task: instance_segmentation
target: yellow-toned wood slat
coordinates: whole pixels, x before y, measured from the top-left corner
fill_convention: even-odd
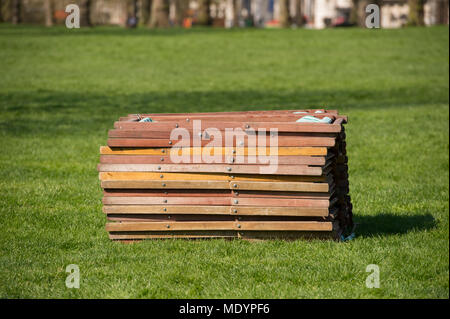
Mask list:
[[[322,182],[327,180],[327,176],[302,176],[296,175],[255,175],[241,174],[237,175],[218,173],[166,173],[144,172],[99,172],[99,179],[103,181],[110,180],[139,180],[174,181],[178,180],[187,181],[203,181],[207,180],[216,181],[259,181],[282,182],[290,181],[301,182]]]
[[[300,221],[272,221],[268,222],[256,221],[236,221],[203,221],[201,222],[140,222],[106,223],[106,230],[111,232],[118,231],[177,231],[200,230],[220,230],[265,231],[333,231],[332,222]]]
[[[297,216],[320,217],[324,217],[328,216],[328,208],[300,207],[243,207],[221,206],[186,206],[150,205],[105,205],[103,208],[104,213],[109,214],[200,214],[223,215],[229,215],[268,216]]]
[[[190,155],[194,155],[209,154],[213,155],[217,154],[226,155],[240,155],[244,156],[259,155],[275,155],[275,151],[270,149],[269,147],[260,149],[258,148],[223,147],[215,148],[201,147],[181,148],[113,148],[106,146],[100,146],[100,155],[152,155],[175,154],[179,156],[183,154]],[[276,151],[278,156],[290,156],[288,155],[298,156],[302,155],[307,156],[326,156],[329,150],[325,147],[278,147]]]

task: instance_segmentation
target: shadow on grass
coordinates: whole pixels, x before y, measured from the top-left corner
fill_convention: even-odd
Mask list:
[[[16,93],[0,93],[0,110],[5,116],[0,122],[0,131],[9,135],[19,136],[47,134],[94,134],[98,132],[104,135],[104,129],[110,128],[117,118],[131,113],[162,113],[222,111],[321,108],[338,109],[343,113],[355,110],[381,109],[422,106],[432,103],[449,103],[445,96],[431,96],[427,94],[413,94],[423,88],[395,87],[388,90],[317,90],[300,89],[295,91],[270,91],[250,90],[228,91],[198,91],[152,92],[128,94],[96,94],[83,92],[67,91],[63,92],[47,90],[31,91],[23,91]],[[401,104],[397,96],[402,96]]]
[[[395,215],[387,213],[384,213],[371,216],[355,216],[355,221],[358,225],[356,231],[357,235],[368,237],[376,236],[399,235],[407,233],[414,230],[418,231],[425,230],[429,230],[437,227],[437,223],[431,214],[411,215]]]

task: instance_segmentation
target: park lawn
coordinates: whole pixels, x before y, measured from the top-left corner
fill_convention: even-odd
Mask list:
[[[392,30],[338,29],[321,30],[228,30],[208,29],[150,31],[146,29],[128,30],[110,27],[70,30],[59,27],[52,28],[0,25],[0,297],[5,298],[449,298],[449,27],[411,28]],[[110,241],[104,228],[106,220],[101,210],[102,194],[96,169],[100,145],[105,145],[108,130],[119,116],[142,112],[179,112],[309,108],[322,106],[340,111],[350,117],[347,132],[351,193],[357,230],[355,239],[345,243],[329,241],[269,241],[257,242],[213,240],[180,240],[146,241],[129,245]],[[81,285],[79,289],[65,288],[66,268],[70,264],[80,265]],[[380,289],[368,289],[365,284],[368,264],[377,264],[380,269]]]

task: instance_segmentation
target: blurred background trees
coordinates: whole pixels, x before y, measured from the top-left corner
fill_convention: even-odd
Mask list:
[[[390,28],[409,25],[418,26],[440,24],[448,24],[449,0],[0,0],[0,22],[35,24],[50,26],[63,24],[67,14],[64,10],[65,6],[72,3],[80,6],[81,26],[104,25],[116,25],[132,27],[139,25],[154,28],[165,28],[173,26],[188,27],[192,25],[207,26],[238,27],[252,26],[265,27],[296,27],[317,28],[347,26],[355,25],[365,28],[366,6],[371,3],[379,5],[381,12],[381,27]]]

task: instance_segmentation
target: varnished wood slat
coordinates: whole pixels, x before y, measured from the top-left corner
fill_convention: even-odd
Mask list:
[[[229,174],[223,174],[219,173],[215,174],[211,173],[170,173],[140,172],[99,172],[99,179],[103,181],[108,180],[138,180],[173,181],[191,181],[198,180],[205,181],[209,180],[214,181],[254,181],[285,182],[322,182],[327,180],[327,176],[320,176],[278,175],[238,174],[239,175]]]
[[[336,134],[342,130],[341,124],[305,123],[273,122],[250,122],[214,121],[216,122],[202,120],[199,127],[194,127],[193,122],[177,121],[153,122],[126,122],[120,121],[114,123],[115,130],[109,132],[109,137],[140,137],[163,138],[168,138],[173,129],[181,129],[186,130],[191,134],[200,130],[203,132],[213,132],[212,128],[221,132],[224,135],[227,129],[233,129],[236,133],[240,130],[251,133],[259,131],[261,135],[263,131],[269,132],[275,130],[280,133],[288,132],[293,133],[311,133],[320,134],[331,133]],[[130,130],[135,132],[125,132]]]
[[[238,207],[222,206],[188,206],[180,205],[176,206],[158,205],[105,205],[103,208],[104,213],[109,214],[200,214],[223,215],[234,215],[238,216],[242,215],[259,216],[302,216],[323,217],[328,216],[329,213],[328,208],[306,207],[264,207],[256,206],[250,207],[242,206]]]
[[[298,221],[281,221],[260,222],[240,221],[236,222],[230,221],[220,221],[218,222],[212,221],[206,222],[138,222],[116,223],[106,223],[106,230],[111,232],[124,231],[168,231],[213,230],[260,231],[332,231],[332,222]]]
[[[316,176],[322,176],[322,167],[312,167],[305,165],[265,165],[215,164],[186,164],[182,165],[174,164],[98,164],[98,171],[103,172],[183,172],[216,173],[241,174],[257,174],[266,175],[266,174]]]
[[[177,140],[171,139],[162,139],[154,138],[156,139],[136,138],[109,138],[107,141],[108,146],[113,147],[169,147],[173,145],[175,147],[190,147],[196,143],[192,138],[188,139],[181,139]],[[277,146],[282,147],[333,147],[335,144],[335,139],[328,137],[296,137],[278,136],[277,141]],[[258,139],[256,137],[254,142],[250,142],[246,137],[239,141],[235,139],[231,142],[234,144],[229,146],[238,147],[257,147],[261,145],[269,147],[274,144],[268,136],[264,144],[260,144]],[[197,143],[203,147],[211,145],[212,141],[210,140],[201,140]],[[220,145],[226,145],[225,137],[223,137],[222,141],[219,140]]]
[[[165,156],[153,155],[100,155],[100,164],[174,164],[170,156],[164,155]],[[325,165],[326,159],[330,159],[332,155],[331,153],[328,157],[320,156],[269,156],[261,158],[270,163],[277,163],[280,165],[311,165],[320,166]],[[228,156],[216,157],[214,161],[215,164],[226,163],[233,165],[236,161],[236,156]],[[261,165],[260,159],[256,158],[254,160],[250,160],[247,156],[242,156],[239,160],[243,161],[242,164],[253,165]],[[178,165],[190,165],[186,163],[175,163]]]
[[[294,192],[284,192],[262,191],[232,190],[224,190],[204,189],[200,190],[182,189],[174,189],[176,190],[168,189],[104,189],[104,197],[162,197],[186,197],[184,196],[193,197],[212,197],[217,198],[221,197],[232,198],[279,198],[292,199],[296,198],[301,199],[329,199],[333,193],[316,193]]]
[[[203,154],[220,155],[244,155],[242,156],[258,155],[269,156],[275,154],[279,156],[326,156],[329,150],[325,147],[278,147],[276,151],[269,147],[261,149],[256,148],[236,147],[237,148],[229,147],[220,147],[216,148],[210,147],[169,148],[171,147],[161,148],[128,148],[124,147],[116,148],[112,148],[108,146],[100,146],[100,154],[105,155],[171,155],[169,154],[180,155],[184,154],[191,155],[199,155]]]
[[[169,198],[163,197],[103,197],[103,203],[107,205],[219,205],[252,206],[269,206],[306,207],[329,207],[331,201],[324,199],[288,199],[266,198],[228,198],[220,197],[222,198],[206,197],[173,197]]]

